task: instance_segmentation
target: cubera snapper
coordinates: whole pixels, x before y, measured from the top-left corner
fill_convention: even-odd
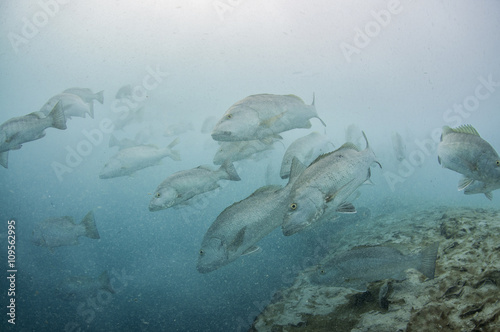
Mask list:
[[[51,250],[56,247],[62,246],[79,245],[78,237],[83,236],[93,239],[99,239],[100,237],[97,229],[93,212],[91,210],[83,219],[80,224],[75,224],[72,217],[66,216],[47,219],[37,224],[34,228],[32,234],[32,243],[38,246],[48,247]]]
[[[197,195],[214,190],[220,187],[218,183],[219,180],[226,180],[237,181],[241,180],[231,162],[227,161],[218,169],[214,170],[209,166],[202,165],[192,169],[180,171],[173,174],[166,178],[157,188],[150,202],[149,207],[149,211],[157,211],[175,206],[179,204],[187,204],[187,201]]]
[[[439,244],[435,243],[424,249],[419,253],[411,255],[403,255],[401,252],[394,248],[383,246],[379,246],[359,247],[337,255],[327,260],[324,264],[320,264],[309,276],[310,283],[315,284],[350,288],[359,291],[367,291],[367,283],[386,279],[403,280],[407,277],[405,271],[411,268],[415,268],[422,273],[429,279],[433,279],[435,272],[435,263]]]
[[[0,164],[7,169],[8,165],[8,151],[11,150],[20,149],[24,143],[36,140],[45,137],[45,129],[51,127],[63,130],[67,128],[66,123],[66,119],[60,103],[57,103],[47,116],[39,112],[34,112],[20,117],[16,117],[9,120],[0,125]]]
[[[96,92],[98,93],[93,93],[91,89],[87,88],[81,88],[73,87],[75,88],[70,88],[63,91],[63,93],[68,93],[76,95],[80,97],[84,102],[88,104],[92,104],[94,100],[98,101],[102,105],[104,100],[104,94],[103,96],[104,91]]]
[[[355,208],[348,200],[358,187],[368,180],[371,175],[370,167],[374,162],[381,166],[376,159],[374,152],[370,148],[367,139],[363,132],[366,142],[365,150],[360,151],[358,147],[349,142],[332,152],[320,156],[302,172],[293,185],[289,199],[287,212],[282,225],[283,234],[288,236],[296,233],[316,222],[321,218],[327,209],[343,213],[356,213]]]
[[[274,148],[273,144],[277,141],[281,139],[281,137],[270,137],[260,140],[241,141],[227,142],[219,142],[220,146],[214,157],[213,162],[216,165],[221,165],[224,161],[229,160],[233,162],[236,161],[246,159],[253,159],[257,160],[259,156],[257,154]]]
[[[99,175],[100,179],[105,179],[129,175],[133,174],[135,171],[159,164],[162,159],[168,156],[174,160],[180,160],[180,156],[179,152],[172,149],[172,148],[179,143],[177,138],[164,149],[160,149],[153,145],[142,145],[126,148],[121,150],[111,158],[104,166]]]
[[[85,118],[88,113],[91,118],[94,118],[93,105],[85,103],[83,99],[79,96],[74,94],[68,93],[61,93],[52,97],[41,107],[40,112],[46,115],[50,112],[58,102],[61,106],[67,119],[71,119],[73,117],[80,117]]]
[[[323,121],[319,118],[313,102],[312,105],[307,105],[298,97],[294,95],[285,95],[260,94],[249,96],[232,105],[218,122],[213,130],[211,135],[214,140],[219,141],[233,141],[254,140],[276,135],[282,132],[296,128],[310,128],[311,124],[309,120],[314,117],[317,118],[325,125]]]
[[[492,191],[499,189],[500,189],[500,181],[490,181],[486,182],[475,180],[467,186],[464,191],[464,194],[468,195],[475,194],[484,194],[487,199],[492,200],[493,196]]]
[[[496,151],[490,144],[480,137],[479,133],[470,125],[464,125],[454,129],[444,125],[440,143],[437,148],[438,158],[438,162],[444,167],[464,175],[464,176],[459,182],[458,190],[463,190],[469,186],[475,180],[481,181],[487,183],[500,181],[500,158]]]
[[[208,273],[230,263],[241,256],[259,251],[256,243],[275,229],[280,226],[286,211],[286,202],[293,184],[305,167],[295,158],[292,164],[292,169],[289,182],[284,188],[276,185],[265,186],[258,189],[248,197],[227,207],[216,219],[209,228],[204,236],[198,258],[197,269],[200,273]]]

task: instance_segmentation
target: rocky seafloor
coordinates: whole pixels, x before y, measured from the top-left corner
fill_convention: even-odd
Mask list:
[[[255,320],[250,331],[369,331],[378,332],[391,331],[500,331],[500,210],[488,209],[438,207],[422,211],[410,211],[393,215],[381,215],[371,219],[369,228],[361,223],[353,225],[335,240],[329,253],[333,254],[347,250],[357,245],[393,245],[408,255],[439,241],[439,246],[434,279],[428,280],[415,269],[406,270],[407,278],[402,281],[379,281],[368,284],[368,292],[360,292],[345,288],[313,285],[308,281],[307,272],[316,267],[311,266],[297,276],[292,286],[276,293],[272,301]]]

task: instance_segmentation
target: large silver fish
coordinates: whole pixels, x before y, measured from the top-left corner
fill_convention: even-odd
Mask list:
[[[249,96],[232,105],[226,112],[216,125],[211,134],[213,139],[219,141],[231,141],[254,140],[276,135],[282,132],[296,128],[310,128],[311,124],[309,120],[314,117],[319,119],[317,112],[314,106],[314,100],[312,105],[307,105],[298,97],[294,95],[285,95],[259,94]],[[325,125],[321,119],[319,120]]]
[[[45,129],[51,127],[63,130],[66,129],[66,119],[60,103],[58,103],[53,108],[51,112],[45,117],[43,113],[37,112],[31,113],[24,116],[12,118],[0,125],[0,164],[7,169],[8,166],[8,151],[11,150],[20,149],[24,143],[39,139],[45,136]]]
[[[59,103],[61,106],[67,119],[71,119],[73,117],[80,117],[85,118],[88,113],[91,118],[94,118],[93,104],[89,104],[84,101],[80,96],[74,94],[68,93],[61,93],[52,97],[41,107],[40,112],[46,115],[53,109],[55,105]]]
[[[464,125],[454,129],[444,125],[440,143],[439,142],[437,151],[438,155],[438,162],[444,167],[464,175],[459,184],[458,189],[462,190],[468,187],[475,180],[481,181],[487,183],[500,181],[500,157],[491,145],[479,136],[478,132],[470,125]]]
[[[68,216],[47,219],[37,224],[34,228],[32,234],[32,243],[38,246],[48,247],[51,250],[56,247],[64,246],[79,245],[78,237],[83,236],[93,239],[100,239],[92,210],[83,219],[80,224],[75,224],[73,218]]]
[[[317,267],[315,271],[309,276],[309,280],[314,284],[344,287],[350,288],[359,291],[367,291],[367,283],[387,279],[404,280],[406,277],[405,271],[411,268],[415,268],[422,273],[429,279],[433,279],[435,271],[435,263],[439,244],[436,243],[424,249],[420,253],[411,255],[404,255],[399,251],[393,248],[381,246],[361,247],[336,255]]]
[[[79,96],[82,100],[88,104],[93,104],[94,100],[98,101],[102,105],[104,100],[104,94],[103,96],[104,91],[96,92],[98,93],[93,93],[91,89],[85,88],[80,88],[74,87],[76,88],[70,88],[63,91],[63,93],[68,93],[73,94]]]
[[[256,243],[275,229],[280,226],[287,208],[286,202],[293,183],[305,168],[295,157],[292,166],[292,174],[286,187],[272,185],[261,187],[248,197],[227,207],[216,219],[207,231],[203,239],[199,253],[197,269],[200,273],[208,273],[228,264],[241,256],[259,251]]]
[[[178,139],[176,139],[164,149],[160,149],[153,145],[143,145],[135,146],[123,149],[109,159],[99,174],[100,179],[105,179],[123,176],[130,175],[139,170],[145,168],[159,164],[162,159],[168,156],[174,160],[180,160],[180,156],[179,152],[172,149],[172,147],[178,144]]]
[[[303,164],[308,165],[316,159],[320,155],[326,153],[331,150],[334,146],[329,138],[317,132],[313,132],[305,136],[297,139],[289,145],[283,157],[281,165],[280,174],[281,178],[284,179],[288,178],[293,157],[297,157]]]
[[[108,272],[104,271],[99,277],[79,276],[75,276],[67,277],[58,284],[55,290],[56,296],[64,300],[72,301],[73,300],[84,300],[91,297],[96,297],[99,291],[105,291],[114,294],[115,292],[112,287],[110,278]]]
[[[486,182],[475,180],[467,186],[464,191],[464,194],[468,195],[475,194],[484,194],[487,199],[492,200],[493,196],[492,191],[499,189],[500,189],[500,181],[488,181]]]
[[[298,232],[318,221],[328,208],[343,213],[356,213],[355,208],[348,200],[358,187],[370,178],[371,174],[370,167],[373,163],[377,163],[375,155],[369,146],[368,141],[363,132],[366,142],[366,149],[361,151],[352,143],[346,143],[336,150],[317,158],[298,178],[293,185],[289,199],[287,212],[283,221],[282,229],[284,235],[288,236]]]
[[[169,208],[180,204],[184,204],[190,199],[197,195],[214,190],[220,187],[218,183],[219,180],[226,180],[237,181],[241,180],[231,162],[225,162],[219,169],[215,170],[208,166],[203,165],[192,169],[177,172],[166,178],[157,188],[150,202],[149,207],[149,211],[156,211]]]

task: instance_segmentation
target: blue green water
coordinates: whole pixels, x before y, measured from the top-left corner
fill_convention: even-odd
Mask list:
[[[9,153],[9,169],[0,168],[0,257],[2,264],[0,290],[2,331],[245,331],[277,290],[290,285],[298,272],[322,258],[339,227],[350,227],[342,219],[287,238],[277,229],[258,244],[264,250],[242,258],[205,276],[196,271],[196,260],[204,233],[222,210],[266,184],[287,184],[279,176],[280,161],[289,143],[315,130],[328,135],[338,148],[345,142],[345,131],[351,123],[364,130],[382,168],[372,167],[373,186],[362,186],[354,206],[369,208],[374,216],[403,210],[420,211],[434,205],[498,207],[498,191],[491,202],[482,195],[467,196],[456,189],[460,175],[441,167],[437,161],[436,147],[441,127],[470,123],[496,150],[500,149],[500,81],[499,44],[495,34],[500,28],[500,4],[496,1],[376,1],[368,3],[364,1],[203,1],[84,1],[24,1],[0,3],[0,85],[0,123],[39,110],[48,99],[70,87],[91,88],[94,92],[104,90],[104,104],[94,103],[95,117],[69,119],[66,130],[46,129],[46,136]],[[249,95],[260,93],[295,94],[310,104],[315,93],[315,106],[326,127],[314,118],[310,129],[297,129],[283,133],[283,143],[259,160],[245,160],[234,163],[242,180],[238,182],[221,181],[221,189],[193,200],[190,205],[151,213],[147,206],[157,185],[172,173],[210,163],[219,145],[200,129],[208,117],[219,119],[232,104]],[[144,107],[144,117],[114,134],[132,139],[141,131],[148,144],[165,146],[178,136],[181,162],[165,158],[161,164],[140,171],[132,176],[103,180],[97,177],[102,167],[117,150],[107,146],[117,114],[133,107],[117,103],[115,93],[127,83],[137,92],[135,101]],[[93,209],[101,240],[80,238],[80,245],[49,249],[32,245],[30,237],[35,224],[48,218],[70,215],[78,222]],[[54,287],[67,276],[97,276],[107,269],[116,294],[102,293],[75,301],[64,301],[55,296]],[[15,325],[8,323],[7,234],[8,220],[16,220]],[[392,132],[399,132],[406,143],[407,160],[398,164],[391,143]],[[192,122],[192,129],[172,137],[163,136],[167,127]]]

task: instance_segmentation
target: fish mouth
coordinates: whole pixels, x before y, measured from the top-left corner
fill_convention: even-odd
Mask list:
[[[228,131],[213,131],[211,135],[214,140],[219,141],[225,141],[230,140],[230,138],[232,134],[232,132]]]

